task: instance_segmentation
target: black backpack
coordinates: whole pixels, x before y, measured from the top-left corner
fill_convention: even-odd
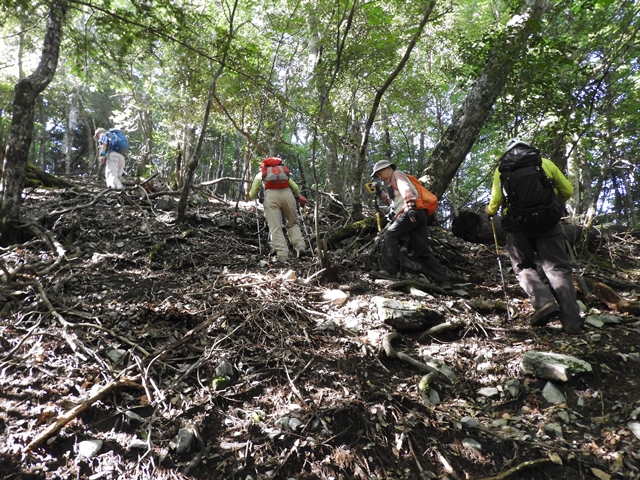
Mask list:
[[[549,230],[559,222],[563,214],[563,207],[555,192],[553,182],[545,173],[542,167],[542,159],[539,150],[525,145],[519,145],[506,152],[502,157],[498,168],[501,175],[502,192],[505,198],[506,214],[502,222],[503,228],[507,231],[523,231],[529,233],[544,232]]]

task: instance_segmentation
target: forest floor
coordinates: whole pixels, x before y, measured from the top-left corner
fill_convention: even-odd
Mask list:
[[[135,186],[123,192],[107,191],[86,178],[67,190],[28,189],[21,219],[35,235],[29,241],[0,249],[0,474],[2,479],[508,479],[640,479],[640,318],[614,310],[595,298],[582,298],[589,315],[608,321],[587,325],[579,336],[564,335],[557,321],[536,330],[527,325],[532,310],[510,271],[504,249],[500,251],[513,318],[508,319],[494,246],[470,244],[434,227],[432,242],[437,256],[458,281],[451,290],[396,290],[389,281],[371,279],[366,273],[376,264],[372,249],[375,232],[359,235],[327,249],[327,270],[321,270],[316,257],[292,258],[288,266],[269,261],[264,223],[251,202],[237,205],[197,193],[189,210],[193,215],[187,225],[175,225],[175,212],[159,210],[157,201]],[[408,363],[386,355],[381,341],[392,329],[380,319],[380,297],[418,302],[440,313],[453,327],[418,341],[416,335],[403,335],[396,348],[416,359],[439,359],[456,378],[439,377],[425,394],[417,387],[425,372]],[[585,273],[609,285],[626,300],[633,303],[640,292],[640,243],[631,235],[617,235],[594,250],[578,245],[579,262]],[[567,401],[552,404],[543,394],[548,381],[521,372],[521,359],[527,350],[572,355],[591,364],[592,371],[555,384]],[[322,215],[321,238],[341,226]],[[258,224],[264,237],[257,241]]]

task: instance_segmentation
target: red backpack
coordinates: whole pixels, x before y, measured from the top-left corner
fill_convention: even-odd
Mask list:
[[[290,171],[288,167],[282,164],[282,160],[276,157],[270,157],[263,160],[260,165],[263,180],[265,189],[283,189],[289,187],[289,183]]]
[[[416,209],[425,209],[429,216],[433,215],[437,208],[438,204],[438,200],[436,196],[431,192],[424,187],[417,178],[409,174],[406,174],[416,189],[419,197],[416,201]]]

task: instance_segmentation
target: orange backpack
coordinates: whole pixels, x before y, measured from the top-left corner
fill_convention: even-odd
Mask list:
[[[282,164],[282,160],[276,157],[270,157],[263,160],[260,166],[265,189],[283,189],[289,187],[289,183],[290,171],[288,167]]]
[[[419,197],[416,201],[416,208],[426,210],[429,216],[433,215],[436,210],[438,205],[438,201],[437,197],[423,186],[417,178],[409,174],[406,174],[416,189]]]

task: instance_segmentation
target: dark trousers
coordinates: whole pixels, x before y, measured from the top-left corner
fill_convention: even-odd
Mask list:
[[[566,251],[566,246],[561,227],[559,223],[549,231],[541,233],[529,233],[519,232],[507,233],[507,248],[513,268],[520,285],[529,297],[532,306],[537,310],[549,302],[556,300],[562,309],[560,320],[564,326],[573,326],[581,322],[572,275],[572,271]],[[551,285],[551,289],[542,281],[536,269],[535,257],[536,253],[545,276]]]
[[[428,217],[425,210],[416,210],[416,222],[412,222],[406,212],[399,215],[384,234],[380,242],[381,268],[392,274],[396,274],[400,270],[399,249],[399,241],[408,236],[415,260],[421,264],[424,274],[432,278],[434,282],[439,283],[450,280],[447,270],[441,266],[429,248],[427,225]]]

